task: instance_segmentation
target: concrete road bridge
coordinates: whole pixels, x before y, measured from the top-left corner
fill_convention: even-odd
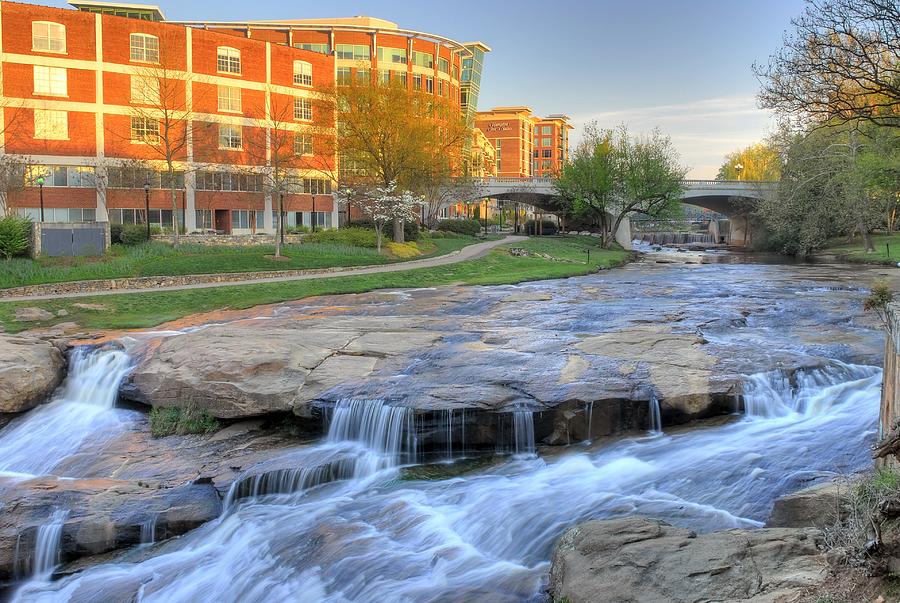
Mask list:
[[[776,182],[716,180],[685,180],[682,202],[714,211],[730,218],[731,228],[728,241],[733,244],[742,244],[746,242],[746,215],[753,206],[768,195],[773,194],[777,186]],[[491,177],[481,182],[477,189],[477,198],[494,198],[531,205],[550,213],[554,212],[554,199],[558,197],[552,178],[525,178]],[[627,248],[631,243],[631,234],[630,223],[624,222],[615,236],[617,241]],[[714,239],[718,240],[718,225],[715,225]]]

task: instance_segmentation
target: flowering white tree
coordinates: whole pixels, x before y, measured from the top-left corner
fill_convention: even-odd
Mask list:
[[[381,252],[381,246],[383,229],[386,224],[393,221],[410,219],[415,209],[423,203],[423,198],[407,190],[399,190],[395,181],[386,186],[377,186],[370,189],[361,191],[347,188],[342,190],[339,194],[348,201],[352,200],[360,209],[374,224],[376,233],[377,249]]]

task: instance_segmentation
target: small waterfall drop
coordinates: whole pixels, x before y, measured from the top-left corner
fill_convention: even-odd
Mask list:
[[[534,454],[535,450],[535,442],[533,416],[532,411],[522,410],[515,410],[513,415],[515,454]]]
[[[262,465],[255,474],[252,469],[233,483],[226,497],[224,508],[229,509],[237,500],[276,494],[287,494],[304,491],[320,485],[337,481],[367,478],[382,470],[418,462],[418,444],[413,414],[409,408],[389,405],[383,400],[354,399],[340,399],[334,406],[328,432],[324,442],[314,447],[286,455],[279,460],[281,466]]]
[[[652,395],[649,402],[649,432],[654,435],[660,435],[663,433],[662,428],[659,400],[655,395]]]
[[[121,423],[113,411],[120,383],[131,369],[131,363],[127,353],[119,349],[88,350],[80,348],[71,352],[69,374],[50,402],[13,421],[0,431],[0,471],[36,475],[47,474],[61,461],[78,450],[88,436],[95,433],[100,437],[110,437]]]
[[[156,542],[156,526],[158,517],[155,515],[141,524],[140,541],[140,545],[148,545]]]
[[[48,522],[40,527],[37,533],[33,563],[33,575],[39,577],[49,577],[53,570],[60,563],[60,543],[64,524],[69,514],[68,510],[55,509],[51,515]]]

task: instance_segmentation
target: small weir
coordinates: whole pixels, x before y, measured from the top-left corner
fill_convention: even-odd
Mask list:
[[[707,244],[712,244],[717,243],[709,233],[675,232],[641,232],[635,234],[635,240],[651,245],[659,245],[663,246],[668,245]]]

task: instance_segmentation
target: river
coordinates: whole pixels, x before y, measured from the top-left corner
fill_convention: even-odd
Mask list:
[[[517,416],[507,455],[494,457],[490,463],[435,479],[423,479],[408,467],[420,462],[410,407],[383,401],[386,377],[373,386],[372,396],[339,399],[322,441],[287,452],[289,471],[235,486],[220,517],[185,536],[146,548],[140,553],[52,581],[45,566],[11,595],[14,601],[87,601],[110,600],[173,601],[544,601],[550,553],[564,529],[585,519],[643,514],[702,531],[763,526],[775,498],[825,478],[859,470],[870,465],[868,447],[875,435],[880,389],[880,331],[858,309],[875,273],[848,267],[727,263],[657,263],[651,262],[587,277],[509,287],[465,288],[464,303],[442,305],[441,319],[478,327],[479,332],[502,332],[511,346],[530,352],[528,366],[539,366],[551,333],[565,339],[580,333],[599,333],[635,319],[664,321],[679,312],[678,322],[703,324],[703,336],[721,351],[748,350],[743,367],[763,366],[765,357],[801,356],[818,359],[789,378],[767,363],[762,371],[745,370],[743,411],[730,418],[662,428],[652,406],[646,432],[559,447],[536,446],[530,412]],[[104,402],[100,412],[71,413],[95,384],[83,376],[103,365],[107,381],[120,378],[127,361],[119,350],[99,359],[80,358],[57,400],[0,430],[0,470],[21,474],[53,473],[61,458],[94,445],[99,456],[107,433],[126,428],[135,417]],[[442,365],[452,350],[470,340],[464,333],[405,367],[402,378],[414,392],[437,379],[459,378],[467,367]],[[421,296],[433,300],[460,294],[439,289],[388,296],[355,311],[369,315],[394,312]],[[335,303],[333,298],[284,306],[282,314],[300,313]],[[497,303],[512,293],[526,296],[520,304]],[[463,457],[465,446],[459,443],[449,457]],[[108,386],[86,396],[108,398]],[[44,430],[25,429],[37,417]],[[469,379],[485,367],[469,366]],[[505,359],[494,365],[501,370],[513,362]],[[754,313],[743,316],[739,309],[750,306]]]

